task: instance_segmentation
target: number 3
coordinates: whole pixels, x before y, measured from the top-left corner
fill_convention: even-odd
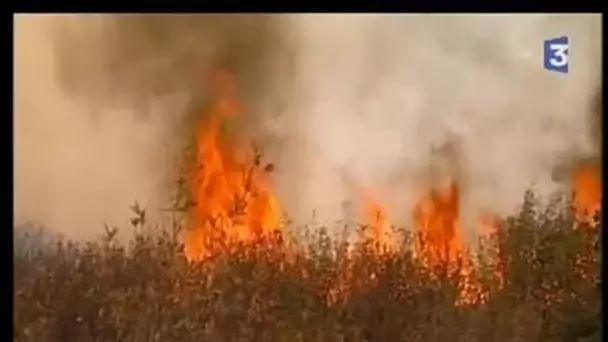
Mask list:
[[[554,51],[554,57],[550,59],[551,66],[560,67],[564,66],[568,64],[568,56],[566,53],[568,49],[568,45],[566,44],[551,44],[550,47],[551,50]]]

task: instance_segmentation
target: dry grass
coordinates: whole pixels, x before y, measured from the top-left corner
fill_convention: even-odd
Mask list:
[[[47,244],[44,250],[24,249],[23,241],[18,243],[14,261],[14,341],[50,341],[323,341],[413,341],[436,342],[459,341],[599,341],[599,251],[596,228],[587,226],[576,228],[570,212],[557,202],[547,210],[536,209],[534,198],[528,195],[520,213],[504,220],[499,231],[483,243],[476,272],[487,294],[486,302],[468,306],[453,305],[458,289],[458,271],[446,268],[430,271],[415,261],[407,243],[394,255],[381,257],[360,249],[348,260],[343,245],[333,243],[326,233],[319,230],[305,252],[288,257],[279,238],[264,244],[234,249],[232,253],[201,263],[188,263],[173,231],[150,230],[138,235],[126,247],[116,243],[110,230],[102,240],[81,244],[59,241]],[[330,305],[326,294],[344,277],[344,264],[350,264],[349,294]],[[499,260],[503,273],[502,287],[487,265],[489,260]]]

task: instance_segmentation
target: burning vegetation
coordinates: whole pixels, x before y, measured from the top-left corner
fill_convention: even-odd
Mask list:
[[[153,231],[140,234],[128,249],[113,241],[111,234],[103,242],[82,246],[59,242],[52,252],[17,257],[15,267],[15,341],[84,340],[151,340],[275,341],[286,340],[315,341],[375,341],[514,340],[571,341],[593,333],[597,322],[598,235],[597,231],[601,197],[599,170],[596,164],[580,164],[572,175],[573,197],[567,204],[557,201],[547,210],[538,208],[532,194],[526,195],[520,214],[505,219],[487,215],[479,217],[479,234],[484,239],[478,252],[473,254],[463,240],[460,218],[460,185],[455,181],[445,188],[429,189],[410,210],[414,226],[405,232],[394,228],[380,200],[368,189],[361,194],[359,240],[352,247],[320,231],[310,246],[292,239],[283,219],[280,203],[273,193],[271,178],[273,165],[264,165],[260,155],[243,136],[222,134],[223,122],[246,113],[238,99],[232,74],[218,70],[210,80],[214,98],[201,116],[195,131],[195,151],[186,175],[191,200],[184,229],[172,233]]]
[[[235,115],[242,115],[231,74],[219,71],[212,78],[212,88],[217,96],[212,103],[208,113],[204,115],[197,128],[194,162],[189,173],[189,185],[193,201],[189,216],[189,228],[186,232],[186,255],[191,259],[203,259],[216,253],[228,251],[230,247],[242,243],[252,243],[271,236],[280,226],[280,211],[276,200],[272,194],[266,175],[270,168],[261,166],[260,156],[240,142],[222,140],[221,132],[222,120]]]
[[[36,56],[20,68],[29,71],[16,92],[33,91],[32,96],[17,96],[24,104],[39,103],[27,121],[67,126],[69,120],[90,120],[77,114],[52,119],[65,108],[52,106],[55,80],[69,97],[93,105],[95,119],[121,129],[107,131],[99,144],[81,146],[74,159],[55,158],[35,149],[52,131],[64,136],[63,130],[38,131],[32,123],[18,125],[21,140],[19,157],[30,154],[15,173],[27,172],[20,190],[34,200],[27,204],[82,227],[70,217],[94,207],[105,216],[113,210],[73,195],[56,196],[62,187],[88,190],[99,179],[128,185],[151,171],[136,167],[132,177],[122,178],[104,168],[77,167],[71,172],[55,172],[84,163],[94,150],[111,142],[107,155],[118,149],[138,166],[167,142],[164,133],[186,117],[164,112],[143,117],[164,128],[148,137],[156,144],[129,148],[139,134],[120,126],[125,120],[101,120],[106,107],[153,107],[169,95],[185,93],[187,104],[204,102],[202,95],[210,95],[192,127],[192,153],[186,156],[178,193],[188,198],[187,205],[175,205],[169,225],[157,225],[141,206],[133,206],[133,239],[122,241],[116,227],[107,226],[99,240],[78,242],[51,237],[33,228],[14,240],[13,341],[322,341],[383,342],[504,341],[583,342],[600,341],[601,284],[600,267],[601,170],[597,151],[587,152],[579,109],[599,65],[599,18],[528,17],[480,19],[432,16],[421,19],[350,18],[269,16],[98,16],[89,27],[75,17],[66,22],[65,33],[52,36],[58,53],[53,63],[30,51],[52,51],[44,42],[47,25],[27,34],[38,50],[25,49],[15,59]],[[339,144],[323,151],[333,163],[341,152],[365,154],[361,161],[399,159],[400,147],[374,156],[387,140],[413,149],[433,145],[436,127],[482,131],[463,138],[472,145],[494,145],[472,152],[468,162],[482,160],[492,151],[516,159],[518,181],[561,158],[590,158],[565,164],[560,180],[571,187],[545,205],[532,191],[523,193],[520,210],[507,217],[481,211],[469,224],[467,195],[474,178],[464,182],[455,171],[421,189],[400,189],[415,199],[411,205],[398,208],[412,223],[401,228],[379,190],[352,181],[355,222],[300,227],[284,218],[284,207],[272,177],[286,170],[268,163],[246,131],[231,124],[265,120],[267,106],[271,116],[292,105],[310,117],[299,122],[297,113],[276,125],[289,132],[301,123],[320,146],[330,146],[333,135],[346,131]],[[555,26],[572,32],[578,51],[586,50],[565,84],[547,83],[534,56],[526,58],[525,46],[538,43]],[[598,96],[590,133],[600,146],[601,100]],[[202,90],[199,75],[217,64],[231,68],[214,71]],[[71,147],[99,132],[92,129],[63,142]],[[502,173],[491,158],[475,172]],[[283,138],[278,132],[272,139],[300,146],[300,136]],[[61,216],[39,201],[45,198],[64,209]],[[366,174],[378,165],[360,162],[356,174]],[[377,121],[363,116],[386,110],[387,116]],[[527,141],[513,144],[509,134],[516,132]],[[299,168],[299,155],[284,163]],[[91,173],[75,182],[76,170]],[[374,124],[374,134],[361,137],[367,127]],[[512,123],[531,117],[530,126]],[[466,240],[476,230],[479,243]],[[487,42],[488,31],[501,39]],[[237,94],[236,80],[246,90]],[[122,163],[109,162],[115,172]],[[132,198],[129,191],[115,198]],[[559,109],[551,101],[560,96]],[[337,119],[328,124],[325,114]],[[297,171],[289,179],[299,180]]]
[[[229,251],[235,246],[262,243],[283,229],[281,225],[282,216],[278,201],[273,195],[269,179],[268,167],[261,166],[260,155],[252,151],[247,141],[228,140],[221,135],[222,120],[245,114],[237,96],[233,74],[225,71],[217,71],[210,82],[214,97],[209,109],[203,114],[196,133],[196,149],[193,166],[189,175],[189,187],[194,200],[189,212],[188,228],[185,233],[185,253],[189,260],[200,260]],[[460,270],[462,281],[459,301],[472,301],[471,287],[478,287],[473,282],[471,259],[463,240],[460,224],[460,188],[456,181],[446,187],[429,189],[428,193],[419,199],[412,210],[413,224],[413,254],[420,263],[433,272],[456,268]],[[392,230],[385,210],[369,191],[363,191],[361,198],[361,222],[365,222],[360,235],[373,254],[384,255],[394,252],[397,245],[397,236]],[[597,164],[585,163],[576,166],[572,180],[573,191],[572,204],[577,220],[591,222],[600,208],[600,185]],[[499,220],[489,215],[479,217],[479,234],[483,236],[498,229]],[[499,270],[495,268],[494,273],[499,274]]]

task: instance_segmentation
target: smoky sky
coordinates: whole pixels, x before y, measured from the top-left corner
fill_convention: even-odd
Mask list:
[[[235,74],[242,101],[246,103],[251,112],[255,112],[256,101],[277,97],[270,94],[277,82],[275,75],[280,71],[285,74],[289,66],[289,42],[282,29],[282,18],[278,16],[255,15],[131,15],[127,16],[105,16],[94,19],[82,19],[73,25],[82,25],[83,20],[87,22],[97,20],[97,24],[84,31],[76,31],[69,23],[65,25],[57,42],[59,81],[63,88],[72,95],[91,101],[107,102],[114,104],[124,102],[136,106],[144,105],[156,97],[177,93],[189,96],[194,104],[204,100],[207,93],[205,79],[213,69],[225,69]]]
[[[296,220],[307,221],[314,209],[319,219],[332,221],[344,215],[344,203],[357,200],[357,188],[372,189],[393,219],[407,221],[413,204],[425,190],[457,179],[463,190],[463,216],[474,217],[480,210],[506,214],[516,207],[526,189],[532,187],[546,194],[568,185],[552,176],[555,170],[598,155],[598,134],[593,99],[600,91],[601,17],[592,15],[488,15],[484,16],[400,15],[77,15],[69,16],[19,16],[16,21],[15,69],[16,105],[16,217],[39,219],[68,232],[85,235],[105,221],[125,222],[129,204],[136,199],[157,209],[166,197],[192,120],[205,114],[199,108],[209,101],[209,90],[205,80],[210,71],[222,68],[235,74],[240,99],[248,112],[236,122],[255,140],[265,147],[267,158],[277,165],[272,180],[284,209]],[[571,72],[565,76],[542,69],[542,39],[569,34],[571,42]]]

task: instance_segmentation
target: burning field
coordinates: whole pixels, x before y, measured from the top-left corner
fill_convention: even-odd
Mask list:
[[[538,122],[528,118],[526,135],[513,127],[516,137],[503,138],[493,119],[509,131],[510,117],[470,116],[466,125],[447,115],[433,122],[434,108],[421,106],[403,111],[425,111],[394,122],[387,111],[385,126],[360,114],[359,119],[330,111],[342,111],[339,86],[328,95],[326,82],[312,82],[329,98],[317,99],[309,93],[309,117],[285,114],[291,121],[272,120],[260,113],[277,103],[260,100],[280,90],[261,81],[269,70],[265,48],[239,40],[238,35],[258,30],[256,19],[235,19],[233,34],[220,17],[186,19],[204,23],[200,33],[230,41],[212,53],[178,55],[184,65],[204,55],[206,62],[187,69],[195,78],[167,88],[188,89],[192,113],[174,119],[189,126],[177,141],[179,167],[166,178],[179,179],[167,216],[136,205],[128,228],[106,224],[103,236],[87,240],[53,239],[41,243],[46,248],[25,245],[32,235],[16,240],[14,263],[14,341],[530,341],[600,341],[600,236],[601,190],[599,137],[592,134],[589,118],[602,112],[600,99],[566,85],[558,89],[572,95],[562,114],[540,90],[534,97],[512,90],[513,102],[529,98],[531,110],[521,103],[505,105],[505,109],[538,113]],[[485,99],[463,89],[460,100],[450,100],[450,96],[429,99],[460,105],[465,112],[483,112],[511,101],[503,83],[489,83]],[[168,37],[182,27],[167,18],[118,19],[115,30],[130,38],[156,27]],[[136,102],[161,93],[153,77],[135,71],[108,84],[129,84],[124,97]],[[341,220],[292,219],[295,205],[309,209],[309,204],[345,199]],[[103,98],[103,87],[68,73],[60,60],[66,91],[74,97]],[[420,135],[394,140],[388,125],[419,125],[421,133],[432,137],[441,119],[448,125],[438,139]],[[343,175],[338,184],[312,177],[312,166],[295,173],[293,165],[315,164],[317,159],[332,164],[327,169]],[[299,41],[304,51],[318,51],[304,58],[309,74],[326,68],[315,64],[324,49],[322,38]],[[479,81],[500,68],[498,60],[482,62]],[[318,20],[328,31],[332,25],[350,27],[347,18]],[[310,37],[320,37],[301,18],[292,24]],[[363,121],[374,134],[352,137],[359,128],[349,120]],[[358,19],[360,33],[372,34],[369,19]],[[111,51],[132,52],[126,38]],[[525,78],[535,85],[547,85],[544,75]],[[272,31],[277,19],[267,19],[260,32]],[[308,127],[295,137],[284,132],[299,126]],[[574,73],[572,80],[587,82],[589,76]],[[351,142],[362,156],[352,160]],[[335,64],[329,73],[346,77]],[[571,30],[585,26],[571,18]],[[156,51],[153,44],[143,45],[149,55]],[[122,76],[128,73],[109,55]],[[491,153],[505,150],[500,162]],[[123,230],[133,230],[128,239],[120,236]],[[417,22],[415,17],[409,17],[405,29]],[[474,87],[463,77],[461,88]],[[325,119],[313,113],[328,109]],[[361,84],[371,98],[377,93]],[[336,35],[326,42],[338,43],[340,34]],[[430,83],[440,94],[444,86]],[[405,149],[391,146],[412,142]],[[238,51],[251,53],[241,60]],[[378,96],[382,104],[392,99]],[[405,159],[391,157],[395,154],[407,155]],[[387,38],[379,33],[374,41]],[[516,200],[509,199],[521,189]],[[564,113],[574,108],[578,114]]]

